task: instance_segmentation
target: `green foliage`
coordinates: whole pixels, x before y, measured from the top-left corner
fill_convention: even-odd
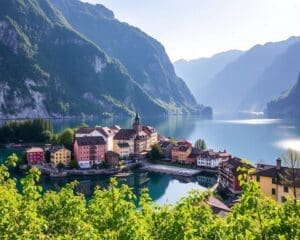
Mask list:
[[[159,144],[154,144],[152,147],[151,151],[150,152],[150,159],[153,160],[161,160],[163,156],[163,152]]]
[[[75,133],[73,129],[69,128],[64,129],[59,135],[58,133],[57,139],[57,143],[63,145],[67,148],[71,150],[72,150],[73,146],[73,141]]]
[[[199,139],[195,142],[194,147],[200,150],[201,151],[207,150],[206,149],[206,144],[204,140],[203,139]]]
[[[42,119],[33,119],[35,120],[17,121],[10,121],[4,124],[0,129],[0,143],[21,142],[36,142],[47,143],[52,139],[53,129],[50,120]]]
[[[70,161],[69,168],[74,169],[79,169],[79,165],[77,161],[73,159]]]
[[[183,198],[173,205],[156,205],[149,196],[147,189],[142,189],[138,208],[136,204],[136,198],[131,188],[126,185],[119,185],[116,179],[112,179],[108,189],[96,188],[90,200],[86,200],[84,196],[75,192],[76,182],[68,184],[57,192],[49,191],[42,193],[43,188],[37,185],[41,173],[33,167],[25,178],[21,179],[21,188],[17,188],[17,181],[9,176],[7,165],[0,165],[0,231],[1,239],[68,239],[141,240],[204,240],[208,239],[223,240],[266,240],[270,239],[281,240],[298,240],[300,236],[300,202],[295,203],[289,199],[284,203],[278,203],[271,199],[262,196],[257,183],[253,181],[246,181],[243,185],[243,194],[238,202],[225,217],[220,217],[214,214],[205,201],[212,193],[206,192],[192,191],[188,196]],[[16,159],[14,155],[8,159],[7,164],[13,164]]]

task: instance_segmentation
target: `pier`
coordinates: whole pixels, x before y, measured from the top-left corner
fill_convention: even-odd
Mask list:
[[[202,170],[196,169],[192,169],[184,168],[173,166],[166,165],[154,164],[147,163],[139,169],[151,172],[162,173],[167,174],[180,176],[189,177],[196,175],[202,172]]]

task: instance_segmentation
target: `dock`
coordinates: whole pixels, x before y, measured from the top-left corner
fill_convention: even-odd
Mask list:
[[[185,168],[181,167],[172,166],[166,165],[154,164],[146,163],[145,165],[140,168],[142,170],[152,172],[167,174],[179,176],[190,177],[198,174],[202,172],[202,170]]]

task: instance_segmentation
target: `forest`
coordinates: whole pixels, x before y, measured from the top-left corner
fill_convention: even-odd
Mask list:
[[[10,176],[9,169],[14,166],[17,160],[16,155],[10,155],[0,169],[0,234],[2,239],[117,239],[125,240],[134,239],[181,240],[206,239],[235,240],[239,239],[259,240],[276,239],[281,240],[300,239],[300,202],[289,199],[284,203],[278,203],[271,199],[263,196],[256,182],[250,180],[246,173],[241,175],[243,193],[239,201],[226,216],[219,216],[214,214],[209,206],[205,203],[205,199],[212,193],[194,191],[174,204],[157,205],[150,197],[147,190],[143,188],[138,207],[135,203],[135,197],[131,188],[124,184],[120,185],[112,178],[109,188],[96,188],[92,197],[88,199],[75,191],[76,182],[67,185],[57,192],[51,191],[43,193],[42,187],[38,185],[40,172],[33,167],[20,182]]]

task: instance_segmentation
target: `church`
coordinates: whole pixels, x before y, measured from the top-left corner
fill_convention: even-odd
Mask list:
[[[132,155],[140,156],[146,154],[150,151],[152,146],[158,142],[158,135],[156,129],[150,126],[146,126],[141,124],[141,120],[139,115],[137,112],[133,122],[132,129],[120,129],[116,134],[113,141],[115,146],[113,148],[115,152],[119,154],[121,158],[127,158]]]

